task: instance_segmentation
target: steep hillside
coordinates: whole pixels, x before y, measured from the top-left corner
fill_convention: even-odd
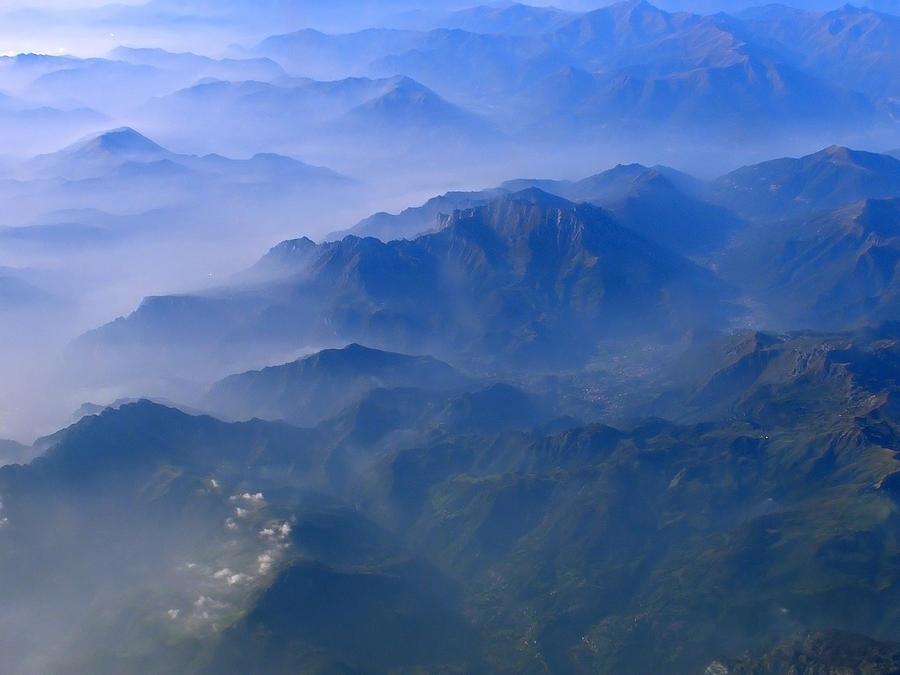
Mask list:
[[[790,158],[778,159],[739,169],[717,180],[713,186],[713,193],[722,203],[743,215],[762,218],[781,218],[801,212],[830,209],[864,199],[900,196],[900,161],[889,156],[832,146],[821,151],[798,159]]]
[[[301,426],[310,426],[335,415],[345,407],[373,389],[401,387],[415,387],[434,390],[452,390],[467,382],[467,378],[448,365],[430,357],[414,357],[371,349],[355,344],[339,350],[327,350],[289,364],[231,376],[215,384],[204,399],[204,404],[211,410],[226,417],[283,419]]]
[[[339,242],[288,248],[304,251],[292,276],[281,261],[280,280],[248,288],[224,288],[206,295],[148,298],[136,312],[82,338],[78,346],[82,353],[102,354],[108,365],[113,357],[126,367],[139,358],[151,357],[161,367],[197,365],[194,349],[213,350],[221,368],[249,350],[295,350],[305,345],[353,341],[415,353],[430,352],[529,364],[579,363],[591,356],[597,341],[631,335],[655,335],[671,340],[699,324],[715,325],[732,311],[727,304],[728,291],[712,274],[621,226],[599,208],[571,203],[538,191],[528,191],[452,215],[439,231],[410,241],[383,242],[349,237]]]
[[[726,254],[721,264],[722,273],[741,284],[763,304],[761,311],[763,322],[778,327],[798,328],[805,327],[848,328],[861,323],[895,319],[898,305],[897,262],[900,258],[898,247],[900,231],[900,204],[898,199],[868,199],[852,205],[749,230],[734,248]]]

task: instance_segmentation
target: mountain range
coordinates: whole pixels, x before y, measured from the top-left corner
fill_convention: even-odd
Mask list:
[[[113,538],[120,544],[101,550],[107,570],[137,557],[142,564],[105,577],[107,618],[87,620],[78,602],[47,624],[81,647],[68,650],[66,661],[87,669],[147,667],[211,673],[234,666],[282,673],[298,666],[316,672],[369,665],[520,672],[545,663],[554,670],[697,671],[723,662],[749,667],[745,650],[761,653],[772,640],[788,640],[799,631],[839,630],[895,639],[897,622],[884,598],[897,592],[897,570],[891,565],[897,508],[895,394],[896,326],[885,326],[865,333],[836,335],[748,336],[705,354],[703,384],[688,405],[738,394],[740,419],[707,408],[713,422],[676,424],[656,418],[629,429],[577,425],[555,432],[492,431],[491,423],[474,433],[438,423],[426,435],[380,444],[376,426],[398,419],[423,395],[374,388],[379,414],[361,415],[363,401],[312,431],[261,421],[229,425],[144,402],[106,411],[58,434],[44,460],[0,470],[6,551],[2,569],[22,580],[60,568],[45,547],[61,543],[36,525],[70,515],[64,532],[82,542]],[[830,653],[810,641],[803,648],[814,663],[834,664],[846,650],[863,660],[883,655],[890,644],[835,633]],[[78,567],[66,561],[66,581],[74,590],[95,588],[97,549],[85,546]],[[318,375],[339,384],[349,354],[382,355],[353,348],[316,357]],[[163,652],[133,638],[133,626],[171,646]],[[273,391],[308,376],[295,366],[271,385]],[[348,624],[377,616],[378,631],[347,630]],[[7,612],[16,610],[26,598],[4,588]],[[759,661],[790,658],[782,646]],[[102,531],[94,527],[94,513],[106,514]],[[469,411],[490,410],[483,396]],[[22,659],[23,636],[9,658]],[[58,588],[53,581],[41,592],[51,599]],[[159,591],[159,571],[166,570],[167,584]],[[845,612],[846,597],[854,598],[854,612]],[[38,664],[54,668],[53,654]],[[417,635],[408,648],[400,637]]]
[[[304,182],[308,184],[338,182],[345,179],[334,172],[324,168],[310,166],[288,157],[271,154],[258,154],[247,160],[235,160],[216,155],[196,156],[173,153],[131,128],[126,127],[105,132],[74,144],[55,153],[36,157],[28,163],[25,170],[38,177],[61,178],[70,181],[104,178],[127,178],[131,176],[141,179],[157,176],[176,176],[182,181],[192,174],[207,174],[238,182]]]
[[[210,382],[228,372],[212,372],[194,356],[198,347],[234,370],[290,360],[290,355],[323,346],[359,342],[379,348],[434,354],[452,361],[482,359],[532,368],[552,357],[570,365],[588,362],[602,353],[604,341],[628,335],[678,340],[745,321],[781,330],[805,327],[840,331],[892,317],[896,287],[892,229],[899,221],[892,195],[900,195],[898,162],[890,157],[835,147],[802,158],[777,160],[743,168],[707,184],[668,168],[624,164],[581,181],[515,180],[482,192],[449,194],[395,216],[381,213],[359,223],[349,237],[317,245],[308,239],[286,240],[230,284],[199,294],[148,298],[135,312],[79,339],[73,355],[88,364],[93,352],[125,373],[145,359]],[[386,242],[368,237],[373,231],[382,235]]]
[[[534,187],[576,202],[588,202],[609,209],[624,224],[650,239],[685,254],[706,253],[724,247],[731,237],[747,228],[746,220],[769,221],[833,209],[867,199],[890,198],[900,194],[900,163],[892,156],[833,146],[800,158],[781,158],[737,169],[706,184],[666,166],[646,167],[638,164],[622,165],[578,181],[565,181],[546,179],[517,179],[502,183],[499,187],[476,192],[453,192],[430,200],[422,206],[410,208],[397,215],[378,213],[331,237],[339,237],[349,234],[389,239],[413,237],[437,226],[440,215],[488,202],[496,196]],[[804,223],[808,216],[799,216]]]
[[[619,224],[607,211],[585,204],[579,205],[534,189],[495,199],[486,205],[454,213],[438,231],[413,240],[388,242],[354,237],[319,245],[307,240],[287,241],[272,250],[255,269],[257,279],[269,270],[272,280],[215,290],[207,294],[148,298],[137,311],[79,339],[79,354],[100,353],[108,364],[114,351],[121,354],[124,364],[162,349],[169,365],[180,350],[191,362],[198,345],[227,362],[247,357],[249,349],[295,350],[307,345],[334,340],[365,342],[371,345],[401,345],[406,350],[477,357],[486,353],[507,362],[538,363],[556,353],[555,359],[574,364],[590,357],[598,340],[649,334],[674,340],[691,326],[716,325],[733,312],[728,303],[730,292],[712,273]]]
[[[502,134],[486,118],[445,99],[429,88],[407,76],[375,78],[354,77],[330,81],[282,78],[273,82],[251,81],[202,80],[192,86],[148,101],[134,114],[144,127],[166,134],[178,143],[206,147],[214,137],[234,137],[238,147],[279,147],[325,159],[327,163],[338,161],[345,163],[371,162],[373,157],[407,155],[424,162],[439,145],[447,157],[458,145],[461,152],[474,150],[479,145],[492,145],[502,140]],[[168,123],[173,117],[182,121],[177,125]]]
[[[719,194],[718,200],[737,212],[749,217],[782,217],[801,212],[825,210],[866,198],[894,197],[900,190],[900,162],[894,157],[833,146],[799,159],[790,158],[778,159],[739,169],[720,178],[712,187],[713,192]]]
[[[561,0],[559,7],[422,1],[143,0],[129,5],[1,8],[0,35],[12,54],[0,58],[0,205],[0,439],[0,472],[0,670],[5,674],[234,673],[640,673],[896,675],[900,658],[900,167],[899,109],[897,0],[831,7],[823,0],[754,7],[742,0],[629,0],[599,7],[587,0]]]
[[[897,95],[892,89],[892,50],[882,48],[897,38],[898,18],[893,14],[847,6],[829,12],[783,8],[708,14],[666,10],[635,0],[584,11],[524,6],[444,8],[408,18],[417,28],[370,28],[353,32],[309,27],[270,36],[223,59],[156,48],[117,47],[101,58],[20,54],[0,61],[0,86],[25,102],[22,110],[50,107],[73,123],[58,141],[117,124],[144,129],[165,144],[197,152],[299,154],[347,173],[358,167],[384,169],[396,147],[428,171],[466,166],[471,154],[489,142],[499,155],[525,150],[532,163],[550,148],[560,153],[614,136],[626,147],[669,147],[675,157],[687,141],[711,157],[720,145],[734,146],[749,138],[765,143],[764,153],[787,141],[807,149],[826,135],[845,144],[897,143]],[[191,9],[225,27],[235,11],[253,24],[312,20],[316,13],[283,6],[259,10],[255,19],[242,7]],[[150,5],[128,9],[147,17],[182,16],[185,9]],[[359,16],[392,11],[365,5]],[[11,120],[17,128],[30,122],[21,115]],[[439,137],[457,151],[452,155],[436,141]],[[442,151],[444,167],[432,159]]]
[[[204,399],[205,407],[226,418],[252,413],[254,417],[283,419],[299,426],[310,426],[336,415],[353,402],[374,389],[391,388],[402,386],[422,389],[453,390],[467,382],[467,378],[446,364],[430,357],[414,357],[375,350],[355,344],[340,350],[327,350],[288,364],[233,376],[216,383]]]
[[[704,201],[700,182],[687,175],[666,167],[648,167],[632,164],[622,165],[579,181],[569,181],[542,179],[517,179],[504,182],[498,187],[475,192],[453,192],[431,199],[420,207],[411,207],[396,215],[378,213],[361,221],[350,229],[332,234],[328,238],[340,238],[347,235],[372,236],[386,240],[414,237],[438,226],[441,216],[487,203],[499,196],[511,194],[532,188],[556,195],[576,203],[587,202],[608,209],[624,224],[645,237],[683,254],[695,254],[722,245],[732,231],[740,227],[738,218],[714,204]]]
[[[320,73],[334,78],[338,70],[356,75],[403,73],[478,111],[488,111],[501,124],[565,137],[607,126],[628,129],[636,122],[718,132],[740,128],[743,135],[755,133],[758,120],[766,120],[765,129],[844,128],[854,124],[892,125],[885,111],[890,94],[884,81],[859,80],[851,74],[865,68],[876,74],[891,72],[888,63],[873,65],[872,58],[887,58],[881,47],[892,39],[896,16],[848,7],[827,14],[797,10],[733,16],[665,12],[647,3],[632,0],[573,16],[539,7],[514,6],[499,10],[482,8],[452,15],[449,27],[429,31],[375,30],[331,37],[308,30],[269,38],[252,53],[271,56],[299,75],[317,72],[318,64],[328,64]],[[508,30],[497,29],[496,22],[510,26]],[[533,28],[516,30],[516,24]]]
[[[63,249],[89,256],[112,245],[121,248],[149,236],[158,244],[186,232],[192,233],[194,262],[206,259],[203,249],[227,244],[210,237],[243,228],[246,213],[254,212],[267,224],[256,229],[257,246],[283,232],[280,224],[286,213],[302,203],[311,215],[343,192],[358,189],[354,181],[334,171],[274,153],[258,153],[246,159],[231,159],[218,154],[194,155],[170,151],[134,129],[125,127],[90,135],[62,149],[9,165],[6,179],[0,182],[0,199],[9,213],[0,234],[8,249],[35,267],[47,266],[47,254]]]

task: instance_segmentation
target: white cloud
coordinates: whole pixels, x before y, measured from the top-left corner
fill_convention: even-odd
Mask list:
[[[292,530],[290,523],[286,522],[275,525],[270,525],[260,530],[260,535],[266,538],[284,540],[289,536]]]
[[[225,581],[230,586],[237,585],[253,581],[254,577],[243,573],[235,573],[229,568],[223,568],[213,574],[213,579],[220,581]]]
[[[252,493],[247,492],[242,494],[230,496],[230,501],[234,502],[239,501],[243,501],[252,504],[262,504],[264,501],[264,495],[262,492]]]
[[[194,610],[189,620],[200,620],[204,622],[214,620],[221,615],[223,611],[227,608],[227,605],[202,594],[194,603]]]
[[[199,610],[204,609],[220,609],[224,607],[224,604],[202,594],[194,603],[194,607]]]
[[[266,552],[258,556],[259,574],[264,575],[270,571],[274,563],[275,558],[271,552]]]

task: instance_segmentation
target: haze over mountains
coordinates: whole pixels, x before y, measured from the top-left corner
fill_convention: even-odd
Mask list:
[[[319,71],[321,77],[336,78],[341,71],[370,76],[401,72],[425,84],[444,97],[489,117],[505,130],[533,143],[585,141],[598,129],[636,141],[636,126],[649,127],[669,142],[703,132],[696,140],[708,143],[711,137],[729,141],[763,130],[770,140],[773,133],[811,138],[814,130],[852,134],[851,129],[892,129],[891,95],[881,83],[834,79],[839,63],[852,74],[866,64],[867,43],[872,56],[896,29],[897,17],[846,7],[831,13],[788,13],[781,19],[803,34],[811,61],[797,60],[794,36],[785,32],[781,42],[772,39],[776,30],[761,18],[669,14],[643,2],[627,2],[549,22],[545,32],[520,34],[513,27],[530,10],[517,7],[510,32],[495,25],[499,15],[491,12],[474,13],[471,32],[461,29],[367,31],[332,37],[308,29],[268,39],[250,53],[279,59],[294,75]],[[864,39],[849,38],[850,24]],[[546,19],[546,10],[534,8],[535,16]],[[853,51],[840,46],[853,39]]]
[[[900,661],[900,121],[900,6],[892,0],[843,5],[815,0],[779,5],[693,0],[474,5],[421,0],[72,2],[0,3],[0,205],[0,670],[16,675],[71,673],[840,673],[894,674]]]
[[[751,159],[760,160],[789,145],[791,150],[812,151],[825,133],[832,142],[883,148],[897,138],[892,79],[886,75],[896,67],[884,45],[897,37],[897,15],[846,6],[827,12],[778,9],[706,15],[659,9],[647,3],[631,1],[585,11],[564,11],[520,5],[447,11],[418,28],[382,28],[334,34],[313,29],[317,10],[303,8],[191,7],[192,20],[203,23],[207,11],[220,16],[254,14],[263,23],[273,16],[269,37],[233,47],[230,58],[193,54],[177,49],[116,47],[85,60],[64,56],[6,57],[4,89],[24,106],[48,106],[72,119],[69,136],[124,124],[146,130],[159,141],[199,154],[271,151],[297,155],[346,173],[390,160],[384,148],[374,160],[369,154],[380,143],[399,141],[377,114],[386,115],[398,128],[438,126],[440,139],[460,148],[452,160],[456,167],[490,135],[499,145],[497,159],[489,161],[494,181],[507,177],[510,152],[520,166],[535,167],[538,155],[562,171],[565,154],[576,144],[590,143],[610,161],[627,152],[629,159],[683,160],[685,146],[724,169],[748,137],[761,142]],[[445,147],[426,135],[396,149],[393,158],[408,151],[419,164]],[[173,12],[151,4],[128,11]],[[13,130],[6,145],[23,153]],[[300,30],[278,34],[277,27],[297,23]],[[347,15],[343,5],[321,10]],[[42,148],[61,144],[58,135]]]
[[[158,373],[176,367],[184,377],[190,371],[203,372],[208,363],[196,359],[196,349],[215,350],[217,367],[237,359],[258,358],[253,349],[289,351],[330,341],[359,341],[374,346],[472,357],[487,353],[511,363],[551,359],[575,366],[591,356],[593,340],[646,335],[670,340],[695,327],[717,326],[735,309],[728,309],[729,289],[710,272],[621,225],[609,213],[586,204],[578,205],[535,189],[497,198],[484,206],[454,213],[439,231],[410,241],[383,242],[349,236],[342,241],[318,245],[308,240],[282,242],[254,270],[262,276],[270,269],[271,280],[216,289],[206,294],[150,298],[134,313],[81,338],[73,349],[79,362],[96,353],[109,365],[117,357],[125,368],[151,359]]]

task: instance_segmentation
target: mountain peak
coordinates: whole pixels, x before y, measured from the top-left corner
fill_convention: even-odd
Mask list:
[[[636,13],[643,13],[664,14],[667,12],[644,0],[625,0],[622,2],[617,3],[611,7],[612,10],[624,13],[629,16]]]
[[[630,163],[626,164],[620,163],[607,172],[611,175],[617,173],[624,175],[628,175],[636,177],[641,176],[654,169],[652,169],[644,165],[637,163]]]
[[[561,242],[566,240],[574,251],[582,246],[581,238],[584,232],[608,223],[607,215],[601,209],[585,204],[578,204],[535,187],[531,187],[517,192],[500,196],[480,206],[454,212],[453,216],[446,216],[442,223],[440,236],[458,237],[470,241],[475,241],[493,258],[501,254],[501,250],[524,250],[534,244],[533,236],[538,231]]]
[[[856,150],[842,146],[833,145],[800,160],[823,161],[841,165],[858,167],[867,170],[882,172],[889,172],[896,175],[900,174],[900,161],[891,156],[860,150]]]
[[[877,13],[867,7],[857,6],[850,3],[846,3],[828,13],[828,16],[852,14],[854,15],[867,14],[872,14]]]
[[[571,208],[575,205],[568,200],[545,191],[537,187],[530,187],[514,193],[510,195],[505,195],[497,198],[498,202],[507,200],[525,202],[546,208],[565,209]]]
[[[405,75],[399,75],[388,80],[389,86],[389,90],[403,90],[421,92],[428,91],[428,92],[432,91],[419,82]]]
[[[277,251],[281,251],[291,253],[298,251],[307,251],[316,248],[317,244],[308,237],[303,235],[302,237],[281,242],[272,248],[268,253],[273,253]]]
[[[105,132],[82,144],[79,149],[85,150],[90,149],[100,150],[113,155],[155,155],[168,152],[162,147],[130,127],[123,127]]]
[[[271,248],[261,262],[268,260],[270,261],[277,260],[284,262],[290,259],[304,259],[309,256],[318,249],[318,244],[306,236],[303,237],[284,241]]]
[[[509,242],[522,238],[523,231],[532,229],[545,221],[561,222],[567,219],[560,217],[563,212],[576,213],[576,204],[568,200],[532,186],[515,192],[502,194],[487,202],[465,209],[458,209],[451,215],[442,216],[438,231],[460,229],[468,232],[469,223],[474,220],[482,222],[496,235]]]
[[[717,190],[731,191],[731,197],[726,197],[723,203],[739,213],[771,216],[775,214],[793,213],[805,210],[828,210],[869,198],[881,198],[895,195],[900,187],[900,160],[891,156],[833,145],[812,154],[797,158],[783,158],[741,168],[717,180]]]
[[[452,389],[467,381],[465,377],[448,364],[429,356],[415,356],[368,347],[358,343],[352,343],[343,348],[326,349],[289,363],[233,375],[215,384],[205,399],[207,404],[219,413],[232,417],[245,417],[249,408],[255,417],[287,420],[295,424],[311,425],[333,416],[371,390],[379,388],[414,387],[432,390]]]
[[[828,157],[840,161],[851,161],[852,151],[848,148],[843,146],[831,145],[820,152],[819,154],[824,157]]]

